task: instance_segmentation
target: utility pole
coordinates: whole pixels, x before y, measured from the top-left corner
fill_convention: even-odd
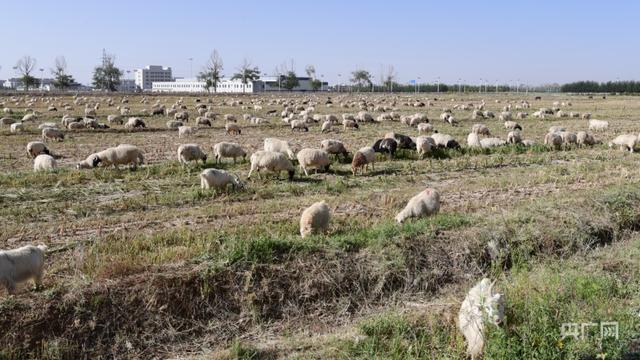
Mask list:
[[[190,78],[194,77],[193,76],[192,67],[193,61],[193,57],[191,57],[187,59],[190,61]]]

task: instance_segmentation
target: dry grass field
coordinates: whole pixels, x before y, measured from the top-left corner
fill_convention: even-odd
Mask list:
[[[484,276],[494,278],[507,299],[506,320],[500,328],[489,328],[485,359],[638,359],[640,351],[640,155],[608,148],[607,142],[622,133],[640,134],[640,98],[629,96],[594,97],[560,94],[441,94],[374,94],[320,94],[220,95],[197,98],[219,115],[211,128],[203,127],[185,139],[165,126],[170,117],[140,115],[157,101],[169,107],[178,101],[178,96],[129,95],[130,116],[141,116],[148,128],[134,131],[117,124],[103,130],[67,130],[64,142],[48,142],[60,169],[50,173],[35,173],[25,144],[40,139],[39,123],[60,121],[64,113],[83,117],[84,105],[70,96],[0,96],[0,103],[14,111],[9,116],[19,120],[31,109],[40,113],[38,120],[25,123],[25,131],[14,134],[4,125],[0,131],[0,250],[41,243],[48,246],[44,289],[36,291],[23,283],[13,297],[0,288],[0,359],[45,358],[366,358],[465,359],[465,343],[454,322],[466,291]],[[214,163],[211,146],[222,141],[239,142],[251,153],[261,149],[264,137],[288,139],[296,150],[320,147],[321,139],[341,139],[351,153],[392,131],[416,137],[419,131],[395,121],[361,124],[360,129],[320,133],[320,124],[312,124],[308,132],[293,132],[279,117],[285,103],[315,107],[315,114],[357,114],[361,99],[370,104],[369,112],[377,118],[373,105],[389,105],[399,114],[425,113],[438,131],[452,135],[463,147],[458,150],[439,150],[421,160],[414,151],[400,150],[393,160],[379,154],[374,171],[353,177],[350,161],[335,160],[328,173],[297,173],[292,181],[270,175],[248,179],[249,161]],[[559,125],[575,132],[588,129],[587,120],[576,118],[533,118],[531,113],[556,101],[572,102],[563,111],[590,112],[593,118],[610,121],[608,130],[593,133],[603,144],[554,150],[542,144],[549,127]],[[523,126],[523,137],[537,142],[534,146],[510,145],[489,149],[467,149],[466,138],[474,122],[487,124],[493,135],[506,139],[507,131],[497,117],[507,103],[518,104],[522,100],[530,101],[529,118],[516,120]],[[145,164],[136,170],[103,168],[76,171],[75,164],[95,152],[123,143],[136,145],[145,153]],[[411,197],[428,186],[443,194],[440,214],[399,225],[392,220]],[[329,204],[333,214],[328,233],[301,239],[298,231],[301,210],[322,199]],[[221,191],[200,190],[199,172],[211,166],[239,174],[245,189]],[[619,339],[598,339],[599,331],[583,339],[561,338],[561,323],[619,323]],[[452,110],[460,125],[455,127],[438,120],[443,108],[461,104],[479,104],[483,98],[496,119],[470,121],[471,111]],[[207,163],[182,167],[175,152],[184,143],[197,143],[210,155]],[[81,101],[100,104],[96,118],[101,123],[121,105],[122,95],[88,95]],[[225,135],[223,114],[236,114],[243,134]],[[193,124],[197,116],[195,95],[181,97]],[[244,113],[268,119],[268,124],[253,125],[241,118]],[[500,253],[489,256],[487,243],[497,244]],[[418,108],[409,105],[417,99],[434,105]],[[59,111],[46,111],[52,103]],[[62,110],[65,102],[74,109]]]

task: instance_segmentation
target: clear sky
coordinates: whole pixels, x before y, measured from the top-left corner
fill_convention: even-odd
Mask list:
[[[264,72],[271,74],[279,63],[293,64],[300,76],[306,64],[313,64],[324,79],[333,84],[341,73],[343,82],[355,68],[367,69],[378,79],[382,66],[394,65],[401,83],[421,76],[422,82],[434,82],[439,76],[442,82],[454,83],[460,78],[469,83],[478,83],[480,78],[503,83],[520,79],[522,83],[535,84],[589,80],[640,79],[640,19],[640,1],[543,0],[533,1],[411,1],[407,0],[367,1],[327,0],[318,1],[288,0],[201,1],[41,0],[28,1],[2,0],[0,4],[2,39],[0,79],[16,75],[12,68],[20,57],[30,54],[47,73],[56,56],[65,55],[71,74],[82,83],[90,82],[92,70],[100,61],[102,49],[116,55],[116,66],[130,70],[150,64],[172,66],[175,76],[189,77],[192,57],[194,74],[201,69],[212,50],[217,48],[224,62],[224,74],[231,75],[245,57]]]

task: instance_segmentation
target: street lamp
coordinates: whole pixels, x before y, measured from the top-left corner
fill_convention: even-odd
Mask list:
[[[191,57],[187,59],[190,61],[190,78],[194,77],[193,76],[192,71],[193,57]]]
[[[339,79],[338,86],[338,92],[341,92],[341,74],[338,74]]]
[[[461,92],[461,83],[462,79],[460,77],[458,80],[458,92]]]
[[[417,86],[417,92],[420,93],[420,85],[421,77],[419,76],[416,78],[418,79]]]
[[[44,68],[39,68],[39,70],[41,73],[40,89],[43,90],[44,90],[43,78]]]
[[[440,79],[440,77],[438,77],[437,80],[437,93],[439,93]]]

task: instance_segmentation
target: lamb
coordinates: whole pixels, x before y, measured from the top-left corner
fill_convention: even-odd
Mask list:
[[[390,158],[393,158],[398,147],[398,143],[395,139],[391,138],[383,138],[376,141],[372,147],[375,152],[381,153],[385,153],[389,154]]]
[[[458,316],[458,327],[463,334],[467,343],[467,352],[472,360],[480,358],[484,349],[485,335],[485,321],[497,326],[504,320],[504,295],[494,292],[494,282],[487,278],[484,278],[470,290],[462,304]]]
[[[267,151],[279,152],[285,154],[292,160],[296,157],[290,146],[288,142],[275,138],[266,138],[264,141],[264,150]]]
[[[417,127],[419,134],[425,133],[428,134],[433,132],[434,130],[434,128],[432,124],[428,123],[421,123],[417,125]]]
[[[348,152],[345,146],[341,141],[337,140],[330,139],[326,139],[321,142],[321,148],[329,154],[339,155],[342,154],[346,160],[348,157]]]
[[[133,145],[121,144],[116,147],[109,148],[95,154],[92,166],[95,167],[101,163],[106,167],[112,165],[118,170],[118,165],[131,165],[134,169],[138,166],[144,163],[144,157],[139,148]]]
[[[201,187],[203,189],[209,189],[213,188],[218,189],[226,189],[227,185],[231,184],[233,188],[241,188],[244,186],[240,181],[238,176],[230,173],[224,170],[214,169],[206,169],[200,173]]]
[[[34,162],[34,172],[43,171],[50,171],[54,170],[57,166],[56,160],[50,155],[46,154],[40,154],[35,157]]]
[[[326,151],[319,149],[304,148],[298,152],[297,157],[300,169],[308,176],[308,172],[307,169],[311,167],[315,168],[316,170],[320,168],[324,171],[328,171],[330,166],[331,162],[329,155]]]
[[[348,120],[343,120],[343,127],[345,130],[349,128],[358,129],[359,129],[359,125],[353,120],[350,120],[346,119]]]
[[[187,136],[192,135],[196,132],[196,128],[194,128],[190,126],[182,126],[178,127],[178,137],[181,138]]]
[[[356,152],[353,158],[352,163],[352,172],[354,176],[357,174],[357,170],[360,169],[365,168],[365,171],[368,171],[368,164],[372,165],[373,170],[375,170],[375,150],[371,147],[363,147]]]
[[[183,166],[188,164],[189,161],[195,161],[202,160],[204,165],[206,164],[207,156],[197,144],[183,144],[179,146],[177,151],[178,159]]]
[[[410,218],[418,218],[438,214],[440,207],[440,193],[435,189],[431,188],[427,188],[410,199],[404,209],[397,214],[395,218],[396,222],[400,224]]]
[[[177,129],[181,126],[183,126],[183,122],[174,120],[170,120],[166,122],[166,127],[169,129]]]
[[[617,145],[620,149],[624,151],[629,150],[629,152],[633,153],[634,149],[638,142],[638,136],[631,134],[624,134],[618,136],[614,139],[608,143],[609,148],[613,148],[614,145]]]
[[[226,134],[230,135],[233,134],[237,135],[241,135],[241,130],[239,126],[235,123],[226,123],[225,126],[225,130]]]
[[[606,121],[602,120],[590,119],[588,122],[590,131],[603,131],[608,129],[609,123]]]
[[[302,238],[312,234],[323,233],[327,231],[331,215],[329,207],[325,201],[315,203],[303,211],[300,220],[300,233]]]
[[[17,249],[0,251],[0,282],[7,290],[10,295],[16,294],[15,293],[17,283],[26,281],[33,279],[37,290],[41,287],[44,265],[45,253],[48,248],[44,245],[35,246],[29,245]]]
[[[10,132],[12,133],[16,133],[19,131],[24,131],[24,127],[22,122],[15,122],[17,123],[12,123],[10,126]]]
[[[46,141],[50,139],[52,140],[63,141],[65,136],[64,135],[60,130],[52,128],[44,128],[42,131],[42,138],[45,142]]]
[[[522,127],[517,123],[513,121],[505,121],[504,123],[505,129],[510,130],[522,130]]]
[[[589,146],[596,145],[594,144],[598,143],[592,135],[584,131],[579,131],[576,135],[576,140],[578,145],[582,147],[586,145]]]
[[[290,123],[290,125],[293,132],[295,130],[308,132],[309,130],[304,120],[292,120]]]
[[[435,133],[431,135],[431,137],[434,141],[437,147],[444,148],[455,149],[460,148],[460,146],[458,142],[451,136],[447,134],[437,133]]]
[[[30,158],[34,158],[37,156],[41,154],[45,154],[50,155],[50,152],[47,147],[43,142],[37,141],[32,141],[27,144],[26,148],[28,155],[32,157]]]
[[[228,157],[233,158],[234,165],[236,162],[236,158],[241,157],[245,160],[247,155],[246,151],[242,148],[240,144],[227,142],[221,142],[213,145],[213,150],[216,161],[216,163],[221,162],[223,158]]]
[[[544,144],[550,146],[555,147],[553,148],[557,149],[561,146],[563,141],[562,138],[558,132],[550,132],[545,135],[544,140]]]
[[[142,119],[135,117],[130,117],[124,127],[129,129],[140,128],[146,128],[146,125]]]
[[[431,153],[432,146],[433,147],[435,147],[435,143],[431,137],[425,136],[420,136],[416,138],[416,149],[419,156],[423,157],[426,155]]]
[[[489,128],[485,125],[483,124],[474,124],[472,127],[472,132],[479,135],[484,135],[489,136],[491,135],[490,132]]]
[[[250,178],[253,171],[257,171],[260,179],[260,170],[265,169],[278,174],[278,178],[281,171],[287,171],[290,182],[293,179],[295,172],[294,166],[289,159],[287,159],[283,153],[271,151],[257,151],[251,155],[250,162],[251,160],[251,168],[247,178]]]

